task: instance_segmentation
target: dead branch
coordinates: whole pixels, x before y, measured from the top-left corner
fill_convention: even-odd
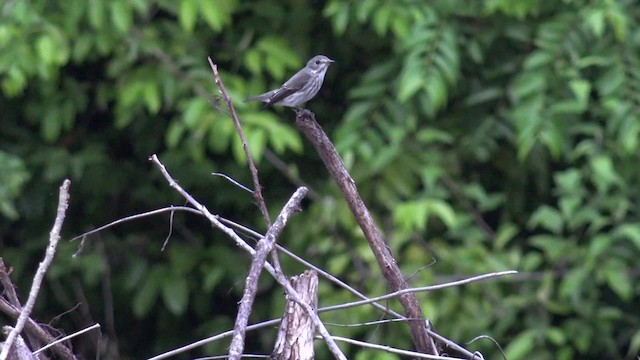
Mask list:
[[[351,177],[332,143],[315,119],[315,115],[310,110],[302,110],[297,113],[296,124],[314,146],[333,179],[337,183],[362,230],[390,287],[395,292],[409,287],[389,249],[386,245],[379,230],[357,190],[355,182]],[[410,320],[409,323],[414,344],[419,352],[434,355],[438,354],[433,340],[428,334],[423,320]],[[414,294],[409,293],[401,296],[399,300],[404,308],[408,318],[417,319],[424,319],[418,300]]]
[[[246,277],[244,293],[239,305],[238,313],[234,329],[235,332],[229,350],[229,360],[240,360],[244,347],[245,331],[257,291],[257,284],[268,255],[274,247],[277,238],[283,230],[288,220],[299,207],[300,203],[306,194],[308,189],[302,187],[296,191],[283,208],[275,223],[267,232],[266,236],[259,241],[256,247],[256,251],[251,264],[248,276]]]
[[[272,358],[276,360],[310,360],[314,359],[314,354],[313,343],[315,327],[312,320],[307,314],[304,309],[300,306],[287,295],[287,300],[284,312],[272,354]],[[290,282],[292,286],[300,295],[302,300],[313,308],[317,309],[317,303],[318,277],[316,271],[305,271],[303,274],[293,277]]]
[[[13,343],[24,327],[34,306],[44,277],[49,267],[53,260],[58,242],[60,238],[60,234],[69,203],[69,194],[70,180],[66,179],[60,187],[58,207],[54,224],[50,233],[49,244],[46,250],[44,259],[40,264],[34,277],[27,301],[21,311],[15,326],[9,334],[0,354],[0,360],[6,360]]]
[[[220,75],[217,68],[217,65],[213,63],[212,59],[208,56],[208,61],[213,72],[216,84],[230,112],[231,117],[241,140],[246,157],[248,162],[254,185],[253,195],[268,228],[271,227],[271,220],[263,197],[258,174],[258,170],[254,163],[241,123],[233,106],[232,101],[222,83]]]

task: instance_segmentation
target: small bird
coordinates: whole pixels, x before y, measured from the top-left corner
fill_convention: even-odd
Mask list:
[[[245,99],[244,101],[261,101],[265,103],[264,108],[276,105],[292,107],[296,109],[300,109],[299,105],[308,101],[314,97],[319,91],[323,83],[326,72],[330,64],[334,61],[323,55],[317,55],[307,62],[306,66],[299,71],[283,84],[280,88],[272,90],[263,94]]]

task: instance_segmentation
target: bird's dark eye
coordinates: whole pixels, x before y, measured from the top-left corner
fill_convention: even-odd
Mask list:
[[[320,65],[321,61],[320,63],[320,60],[316,60],[315,63],[316,65]]]

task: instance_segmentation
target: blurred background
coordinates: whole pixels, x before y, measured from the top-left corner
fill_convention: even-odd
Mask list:
[[[74,350],[85,358],[140,360],[232,328],[250,258],[203,218],[189,213],[175,213],[172,230],[168,213],[121,224],[87,237],[82,255],[72,258],[79,244],[69,239],[122,217],[184,202],[147,159],[156,153],[181,185],[214,213],[262,232],[267,230],[251,195],[211,172],[223,173],[251,187],[251,179],[237,134],[219,96],[206,57],[216,62],[240,116],[259,169],[265,198],[273,219],[300,183],[308,184],[311,193],[278,242],[367,294],[377,296],[388,291],[366,241],[315,152],[293,125],[295,114],[287,108],[266,109],[240,100],[279,86],[317,53],[334,59],[319,95],[308,104],[338,149],[411,285],[425,286],[499,270],[518,269],[519,275],[418,295],[425,314],[441,334],[490,359],[502,358],[496,345],[486,339],[469,342],[481,334],[494,338],[504,349],[508,359],[636,359],[640,346],[640,207],[640,6],[633,0],[484,0],[480,1],[290,0],[111,0],[5,0],[0,3],[0,255],[8,265],[24,302],[38,263],[42,259],[55,214],[59,187],[65,178],[71,179],[71,201],[56,258],[39,296],[33,318],[68,334],[98,322],[103,329],[73,339]],[[335,325],[378,320],[382,315],[369,306],[322,314],[332,334],[411,349],[407,327],[399,323],[346,328]],[[283,292],[269,276],[263,275],[251,322],[282,316]],[[248,333],[247,353],[271,353],[274,328]],[[321,280],[319,302],[321,307],[354,300],[351,295]],[[176,357],[183,359],[227,353],[228,340],[213,343]],[[396,359],[393,355],[341,344],[350,359]],[[283,267],[289,276],[306,268],[283,256]],[[325,346],[318,342],[316,358],[330,358]],[[171,231],[170,241],[164,253],[160,247]],[[1,316],[0,325],[14,322]]]

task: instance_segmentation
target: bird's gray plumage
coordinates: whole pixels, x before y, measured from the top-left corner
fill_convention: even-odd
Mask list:
[[[315,96],[321,88],[328,66],[334,61],[323,55],[317,55],[307,62],[306,66],[295,74],[279,88],[270,91],[263,94],[245,99],[245,101],[261,101],[265,103],[264,107],[268,107],[274,105],[280,105],[297,108],[301,104],[307,102]]]

